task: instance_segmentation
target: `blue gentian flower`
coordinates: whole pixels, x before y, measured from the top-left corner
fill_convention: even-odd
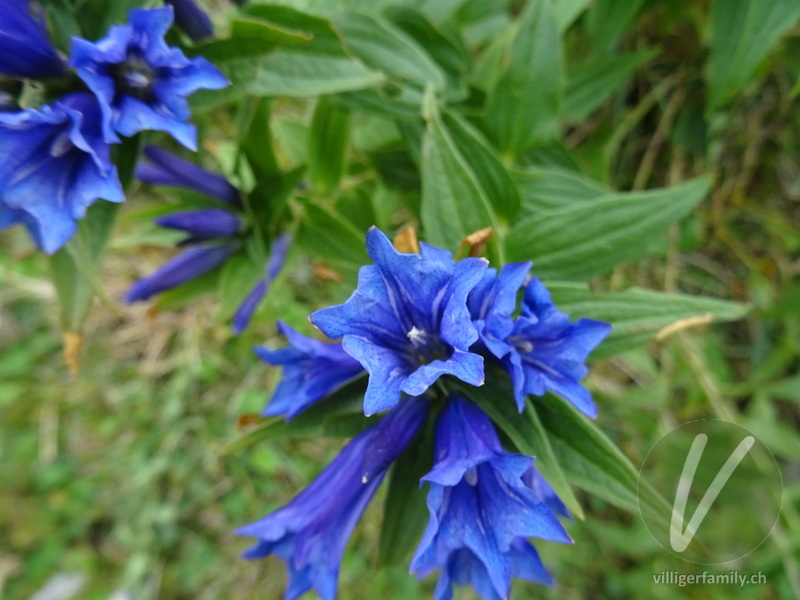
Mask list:
[[[94,96],[86,93],[75,93],[47,106],[15,112],[0,112],[0,230],[20,222],[25,225],[39,247],[52,254],[76,233],[78,220],[84,216],[88,207],[99,198],[114,202],[123,202],[124,196],[115,167],[109,162],[109,146],[103,139],[100,129],[100,110]]]
[[[36,18],[31,11],[30,0],[6,0],[0,12],[0,74],[16,78],[37,78],[59,76],[66,72],[65,66],[48,37],[44,19]]]
[[[189,248],[151,275],[135,283],[124,297],[127,303],[146,300],[157,294],[192,280],[220,266],[242,247],[247,227],[239,191],[224,178],[156,147],[148,146],[144,152],[149,160],[137,164],[136,177],[146,183],[179,187],[192,190],[218,201],[219,206],[170,214],[154,220],[158,225],[185,232],[188,236],[177,245]],[[253,312],[282,268],[291,242],[291,236],[285,232],[273,240],[264,274],[236,311],[233,321],[234,332],[238,334],[245,329]]]
[[[292,236],[287,231],[276,237],[270,248],[270,252],[263,278],[258,281],[242,303],[234,315],[232,324],[234,334],[238,335],[246,329],[253,314],[261,301],[282,269],[292,240]]]
[[[256,544],[244,553],[244,558],[253,559],[275,554],[286,562],[290,580],[284,597],[288,600],[294,600],[313,587],[323,600],[334,600],[340,565],[346,544],[357,522],[382,480],[390,464],[408,444],[418,431],[427,413],[427,402],[418,398],[408,398],[391,411],[376,425],[363,432],[348,443],[334,461],[304,490],[290,503],[256,522],[239,529],[236,533],[258,538]]]
[[[567,543],[572,542],[554,512],[552,499],[525,481],[532,466],[532,457],[505,452],[489,419],[479,408],[464,398],[452,397],[436,421],[435,465],[424,478],[430,485],[427,502],[431,518],[410,568],[421,577],[438,568],[441,572],[433,599],[444,600],[452,597],[451,585],[471,584],[485,600],[500,600],[509,597],[512,576],[543,583],[551,582],[534,548],[525,538],[532,537]]]
[[[593,418],[597,415],[597,409],[588,390],[578,383],[589,373],[585,361],[589,354],[611,331],[610,324],[583,318],[572,324],[567,314],[558,311],[551,299],[550,293],[536,277],[526,285],[521,315],[515,320],[513,330],[508,338],[514,349],[504,358],[510,372],[518,409],[522,411],[526,394],[543,395],[549,390],[565,398],[584,414]]]
[[[124,302],[129,303],[148,300],[155,295],[182,285],[222,265],[240,246],[235,242],[217,244],[209,243],[190,248],[169,261],[152,274],[135,282],[124,296]]]
[[[287,420],[295,416],[363,371],[362,365],[344,351],[340,343],[324,343],[301,334],[283,322],[278,321],[278,329],[289,341],[290,346],[277,350],[272,350],[258,346],[254,348],[256,355],[267,364],[283,366],[282,377],[269,404],[262,414],[266,416],[286,415]]]
[[[118,141],[117,135],[130,136],[144,130],[154,130],[167,132],[189,149],[196,150],[196,129],[186,122],[191,114],[185,97],[199,89],[221,89],[230,83],[215,66],[201,56],[189,60],[179,49],[168,47],[163,37],[173,21],[173,9],[168,8],[147,10],[135,9],[130,12],[130,24],[112,27],[106,37],[95,43],[79,38],[73,38],[70,61],[78,75],[97,96],[103,112],[103,132],[108,142]]]
[[[172,6],[175,14],[175,24],[179,28],[195,41],[213,36],[214,32],[212,23],[208,15],[201,9],[197,5],[193,0],[165,0],[165,3]]]
[[[155,185],[162,185],[192,190],[200,194],[231,205],[240,206],[240,191],[223,177],[209,172],[205,169],[154,146],[147,146],[143,153],[151,160],[137,164],[136,177],[142,182]]]
[[[495,269],[488,269],[481,280],[468,296],[468,306],[473,323],[479,335],[479,342],[495,357],[500,359],[512,351],[513,347],[507,339],[513,329],[513,314],[517,307],[517,293],[524,283],[531,266],[530,262],[512,263],[503,266],[499,272]]]
[[[364,410],[367,416],[392,407],[399,401],[401,394],[420,395],[442,375],[454,375],[466,383],[478,386],[484,384],[483,357],[468,350],[479,337],[466,306],[467,296],[482,278],[487,266],[485,259],[465,258],[456,264],[448,252],[422,243],[420,254],[399,253],[383,233],[373,226],[367,234],[367,250],[374,263],[360,268],[358,287],[346,303],[317,311],[310,316],[311,322],[331,339],[341,338],[344,350],[359,361],[370,375],[364,402]]]

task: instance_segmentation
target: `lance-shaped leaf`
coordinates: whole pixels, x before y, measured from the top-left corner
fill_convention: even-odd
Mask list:
[[[622,292],[606,294],[594,294],[584,284],[548,283],[547,287],[559,309],[575,318],[579,316],[610,323],[613,327],[611,335],[593,352],[593,357],[609,356],[645,343],[659,335],[665,335],[682,328],[706,324],[715,321],[727,321],[742,318],[749,309],[749,305],[717,299],[631,288]]]
[[[490,91],[486,108],[486,121],[499,149],[504,153],[516,156],[534,145],[556,137],[559,130],[559,109],[561,89],[561,56],[558,24],[554,15],[551,0],[538,0],[527,5],[516,25],[517,31],[508,51],[507,66],[494,88]]]
[[[488,227],[497,228],[496,218],[485,188],[475,171],[459,149],[443,122],[430,94],[427,103],[428,123],[423,141],[421,162],[422,188],[421,218],[425,233],[425,238],[429,243],[451,250],[458,248],[462,240],[470,234]]]
[[[595,201],[579,203],[531,217],[520,222],[510,231],[506,241],[506,252],[510,261],[534,260],[537,274],[541,279],[562,280],[582,280],[609,270],[620,262],[640,258],[644,247],[656,236],[664,233],[669,226],[688,213],[708,192],[710,181],[706,178],[699,178],[681,185],[650,192],[613,194]]]

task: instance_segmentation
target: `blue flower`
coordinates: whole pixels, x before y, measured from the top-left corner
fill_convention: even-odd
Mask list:
[[[147,10],[135,9],[130,12],[130,25],[113,26],[106,37],[94,44],[82,38],[73,38],[70,65],[76,68],[77,74],[97,96],[103,112],[103,132],[108,142],[118,141],[116,134],[131,136],[143,130],[166,131],[187,148],[196,150],[196,132],[194,127],[186,122],[191,114],[185,97],[199,89],[221,89],[230,83],[215,66],[202,57],[188,59],[179,49],[168,47],[163,37],[173,21],[173,9],[168,8]]]
[[[499,600],[509,597],[512,576],[542,583],[551,582],[534,548],[525,538],[532,537],[567,543],[572,542],[553,511],[553,499],[529,483],[537,480],[530,474],[533,458],[505,452],[489,419],[480,409],[465,399],[453,397],[437,419],[434,468],[422,479],[431,483],[427,502],[431,518],[410,568],[421,577],[438,568],[441,572],[433,599],[444,600],[452,597],[451,585],[471,584],[485,600]]]
[[[44,19],[36,19],[31,11],[30,0],[6,0],[0,12],[0,74],[17,78],[35,78],[59,76],[66,72],[64,63],[49,40]]]
[[[370,374],[363,410],[368,415],[393,407],[399,401],[401,393],[420,395],[442,375],[454,375],[466,383],[478,386],[483,384],[483,357],[468,350],[479,337],[466,306],[467,296],[481,279],[488,265],[484,259],[466,258],[455,264],[449,252],[421,243],[421,254],[398,253],[384,234],[373,226],[367,234],[367,250],[374,263],[360,268],[358,287],[346,303],[317,311],[310,316],[311,322],[332,339],[341,338],[344,350],[359,361]]]
[[[175,14],[175,24],[190,37],[196,41],[213,36],[214,32],[213,26],[211,21],[207,14],[201,9],[197,5],[193,0],[165,0],[165,3],[173,7]]]
[[[219,244],[205,244],[188,249],[165,264],[155,272],[150,275],[135,282],[124,296],[124,302],[129,303],[148,300],[153,296],[186,283],[222,265],[239,247],[238,243],[231,242]]]
[[[275,391],[269,404],[262,414],[266,416],[286,415],[287,420],[295,416],[363,371],[361,364],[345,352],[339,343],[326,344],[300,334],[288,325],[279,321],[278,326],[280,331],[289,341],[290,346],[277,350],[271,350],[264,347],[255,347],[254,351],[260,359],[272,365],[281,365],[283,369],[282,378]]]
[[[488,269],[481,280],[468,296],[468,306],[473,323],[479,335],[480,343],[494,356],[499,359],[511,352],[513,347],[507,339],[513,329],[513,314],[517,307],[517,293],[523,284],[531,266],[530,262],[512,263],[503,266],[499,273],[494,269]]]
[[[124,196],[115,168],[109,161],[109,146],[103,140],[100,130],[100,110],[93,95],[78,92],[43,108],[12,112],[0,112],[0,230],[19,222],[25,225],[38,245],[47,253],[53,253],[75,234],[78,220],[84,216],[88,207],[100,198],[113,202],[123,202]]]
[[[256,522],[239,529],[236,533],[256,537],[258,541],[242,557],[249,559],[261,558],[274,553],[285,561],[289,575],[289,583],[284,598],[294,600],[313,587],[323,600],[334,600],[339,569],[345,547],[354,527],[382,480],[391,462],[401,453],[418,431],[427,413],[427,404],[423,399],[409,398],[387,414],[378,424],[363,432],[348,443],[334,461],[304,490],[290,503]]]
[[[130,303],[147,300],[153,296],[188,282],[220,266],[242,246],[239,236],[245,226],[241,217],[233,212],[238,206],[238,191],[223,178],[155,147],[147,147],[144,152],[154,163],[141,163],[137,166],[136,177],[146,182],[190,187],[220,200],[225,206],[169,214],[154,220],[158,225],[185,232],[189,235],[178,245],[189,248],[168,262],[151,275],[135,282],[124,297],[125,302]]]
[[[589,354],[611,331],[611,325],[602,322],[586,319],[571,323],[567,315],[558,311],[551,299],[550,293],[538,279],[534,278],[526,286],[521,315],[515,320],[513,330],[508,338],[514,349],[504,358],[510,372],[518,409],[522,411],[526,394],[543,395],[549,390],[565,398],[584,414],[593,418],[597,415],[597,409],[588,390],[578,383],[589,373],[585,361]]]
[[[187,282],[220,266],[235,252],[241,248],[247,231],[246,219],[238,190],[224,178],[158,148],[148,145],[144,154],[151,160],[138,163],[136,171],[137,178],[146,183],[172,186],[190,189],[218,201],[218,207],[173,213],[156,219],[157,225],[185,232],[189,235],[177,245],[191,248],[179,255],[153,274],[135,283],[125,297],[126,302],[146,300],[152,296]],[[288,233],[282,233],[273,240],[263,277],[259,280],[238,308],[233,319],[233,330],[237,335],[246,328],[253,313],[282,268],[292,239]]]
[[[163,227],[184,231],[191,234],[191,239],[198,240],[212,239],[218,237],[234,236],[242,230],[243,224],[241,219],[236,215],[222,208],[210,208],[191,211],[174,213],[155,219],[156,223]]]
[[[151,161],[140,162],[137,166],[136,176],[140,181],[151,184],[177,187],[192,190],[198,193],[231,205],[240,206],[240,191],[222,176],[212,173],[196,165],[154,146],[147,146],[143,152]]]
[[[233,318],[233,332],[238,335],[246,329],[253,314],[261,301],[282,269],[292,240],[292,236],[287,231],[276,237],[271,246],[270,253],[263,278],[259,280],[239,307]]]

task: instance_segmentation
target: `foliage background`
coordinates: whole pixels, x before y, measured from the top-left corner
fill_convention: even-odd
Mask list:
[[[534,159],[546,180],[558,183],[530,195],[541,204],[591,192],[593,186],[617,191],[669,187],[703,174],[712,178],[711,192],[667,234],[654,236],[646,254],[592,280],[594,290],[616,291],[636,286],[747,302],[753,307],[742,321],[691,328],[595,364],[589,382],[601,411],[598,424],[637,466],[654,443],[673,426],[708,415],[732,420],[759,434],[782,463],[785,488],[782,515],[769,540],[741,562],[713,572],[735,569],[766,574],[768,584],[737,588],[732,586],[653,586],[652,575],[671,569],[686,573],[704,569],[675,559],[657,546],[637,517],[585,493],[577,492],[588,518],[568,527],[576,543],[569,547],[542,543],[539,548],[558,585],[553,590],[514,583],[514,598],[791,598],[800,596],[800,123],[796,120],[800,8],[794,0],[557,0],[562,68],[544,48],[533,59],[544,76],[564,83],[552,120],[538,126],[553,130],[563,142],[541,150]],[[306,330],[309,309],[343,299],[350,284],[330,280],[318,259],[325,259],[348,278],[347,268],[312,242],[316,234],[335,230],[320,212],[307,215],[305,240],[249,330],[237,339],[219,314],[217,298],[206,297],[181,304],[179,295],[156,306],[123,307],[117,301],[132,280],[162,263],[172,242],[146,223],[165,201],[175,201],[161,190],[137,189],[125,206],[102,275],[109,302],[97,302],[88,321],[79,375],[71,379],[61,356],[55,295],[45,260],[16,229],[0,236],[0,588],[6,598],[27,598],[57,573],[82,573],[87,583],[79,598],[108,598],[115,590],[126,590],[133,598],[279,598],[285,581],[277,559],[244,564],[236,558],[249,542],[229,534],[237,527],[288,501],[338,449],[340,442],[320,439],[275,439],[226,455],[222,450],[241,430],[241,416],[259,412],[278,373],[257,362],[251,351],[253,343],[281,344],[273,328],[276,316]],[[401,599],[430,596],[433,581],[418,583],[402,567],[376,569],[381,499],[374,502],[357,530],[341,570],[340,597]],[[483,56],[510,31],[509,19],[524,8],[524,2],[480,1],[406,2],[429,11],[455,10],[455,24],[473,52]],[[315,102],[280,99],[273,110],[279,160],[289,166],[305,161]],[[221,169],[231,168],[230,138],[239,135],[237,116],[228,105],[213,107],[195,118],[203,132],[203,163]],[[355,170],[380,140],[370,139],[371,117],[355,112],[349,154]],[[314,12],[379,11],[392,2],[286,2]],[[354,222],[342,230],[363,235],[359,209],[329,213]],[[568,149],[573,176],[547,180],[547,169],[562,164]],[[221,3],[207,3],[218,24],[228,23],[234,9]],[[396,223],[391,194],[379,198],[387,223]],[[492,75],[485,61],[468,66],[471,78]],[[369,170],[346,172],[342,186],[356,185]],[[493,124],[513,138],[519,124]]]

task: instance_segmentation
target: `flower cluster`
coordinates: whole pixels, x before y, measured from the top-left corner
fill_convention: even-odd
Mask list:
[[[217,68],[201,57],[189,59],[178,49],[167,46],[164,37],[173,20],[173,9],[131,10],[129,24],[112,27],[107,36],[95,43],[78,37],[73,38],[68,61],[64,61],[49,39],[43,21],[29,0],[11,0],[0,15],[0,73],[17,79],[62,77],[58,89],[70,84],[70,66],[86,86],[39,108],[13,105],[0,112],[0,229],[22,222],[40,247],[47,253],[54,253],[76,233],[77,222],[97,198],[120,203],[125,195],[110,154],[111,145],[144,130],[165,131],[189,149],[196,149],[196,131],[187,121],[191,114],[185,97],[199,89],[220,89],[229,83]]]
[[[153,296],[188,282],[220,266],[243,247],[247,221],[242,202],[243,194],[226,179],[158,148],[150,146],[143,151],[148,159],[137,166],[136,177],[144,183],[190,189],[215,202],[212,207],[173,213],[156,219],[157,225],[186,233],[187,237],[178,244],[185,250],[149,276],[139,280],[129,289],[124,298],[127,303],[148,300]],[[283,267],[291,240],[289,233],[283,233],[273,239],[263,275],[243,301],[233,318],[234,333],[241,333],[247,326],[254,311]]]
[[[544,284],[529,275],[531,263],[508,264],[498,271],[477,257],[456,261],[449,252],[422,243],[420,254],[399,253],[382,232],[373,227],[367,234],[367,250],[374,264],[360,268],[357,289],[345,303],[316,311],[309,318],[327,337],[342,341],[325,344],[305,337],[281,323],[291,347],[277,351],[255,348],[260,359],[283,368],[283,378],[264,414],[292,418],[365,370],[369,374],[363,409],[368,416],[387,410],[377,424],[355,438],[306,490],[287,506],[237,532],[258,538],[255,546],[245,553],[245,558],[258,558],[274,553],[286,561],[291,580],[285,596],[292,600],[313,587],[324,600],[334,598],[342,550],[357,520],[386,470],[420,429],[421,413],[435,420],[433,466],[418,482],[428,485],[429,522],[411,562],[411,571],[421,577],[438,569],[440,574],[434,597],[439,600],[452,598],[452,585],[472,585],[485,600],[507,599],[513,577],[546,584],[552,582],[529,538],[571,543],[558,517],[568,517],[566,508],[533,465],[535,458],[506,451],[488,416],[469,397],[468,386],[493,385],[497,377],[509,377],[514,398],[499,398],[497,402],[515,402],[521,412],[528,394],[557,393],[589,417],[597,413],[589,392],[581,385],[587,356],[611,330],[609,324],[583,319],[573,322],[556,308]],[[452,376],[464,383],[453,386]],[[522,289],[521,309],[516,298]]]

